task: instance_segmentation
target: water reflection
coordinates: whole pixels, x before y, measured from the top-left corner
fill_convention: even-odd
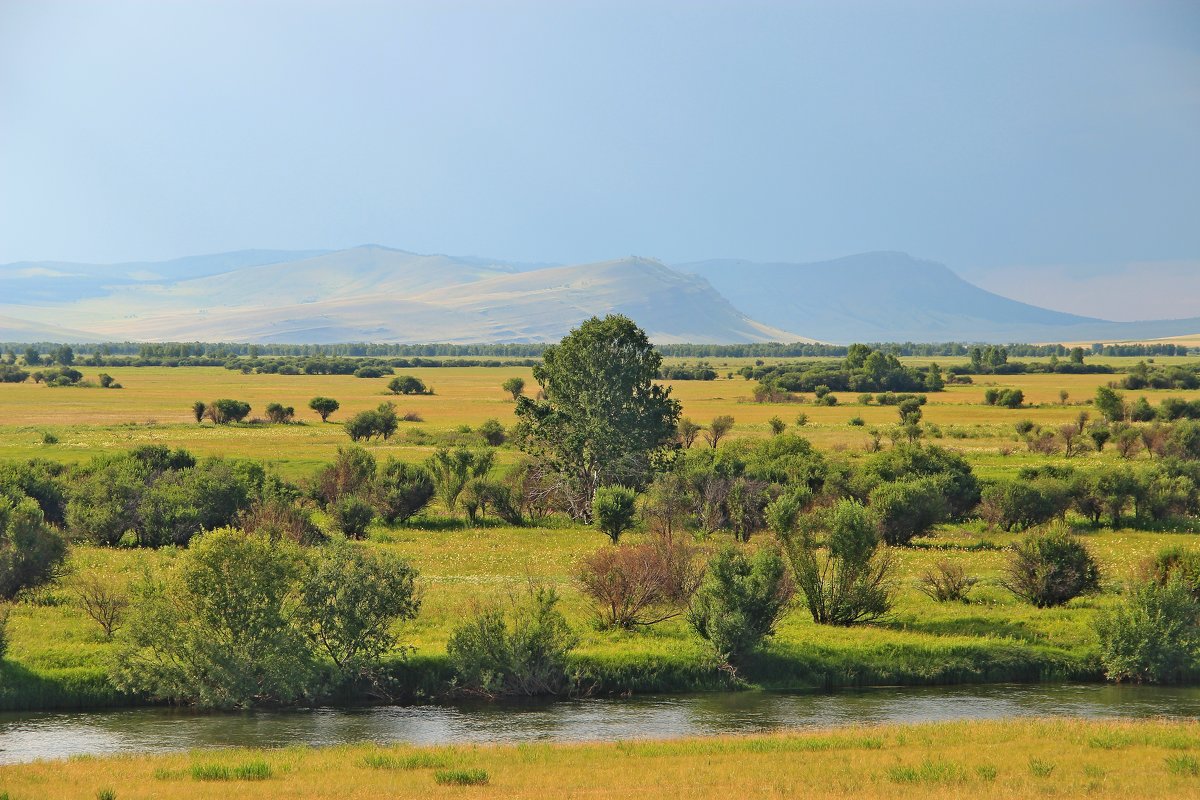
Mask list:
[[[445,706],[399,706],[353,709],[323,709],[206,714],[166,709],[139,709],[70,713],[0,714],[0,764],[74,755],[175,751],[201,747],[323,745],[371,741],[422,744],[495,742],[612,740],[753,732],[789,728],[811,728],[853,724],[1042,716],[1199,718],[1200,689],[1079,685],[1005,686],[876,689],[825,694],[793,694],[754,692],[640,697],[629,699]]]

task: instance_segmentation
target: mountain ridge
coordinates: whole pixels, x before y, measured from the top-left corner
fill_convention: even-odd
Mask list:
[[[573,265],[524,264],[496,259],[418,253],[370,243],[341,250],[247,250],[155,262],[91,265],[64,262],[22,262],[0,266],[0,340],[55,333],[64,341],[135,340],[186,340],[310,343],[350,341],[479,343],[555,341],[588,316],[617,312],[633,317],[658,342],[734,343],[772,341],[1094,341],[1191,335],[1200,330],[1200,319],[1118,323],[1056,311],[998,295],[966,281],[946,265],[890,250],[862,253],[821,262],[799,263],[716,259],[673,265],[637,256]]]

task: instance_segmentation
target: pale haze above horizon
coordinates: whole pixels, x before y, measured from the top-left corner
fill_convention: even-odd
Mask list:
[[[876,250],[897,250],[944,264],[984,288],[1037,305],[1118,321],[1200,315],[1200,4],[1193,2],[416,2],[79,2],[0,0],[0,264],[18,261],[143,262],[252,248],[333,249],[374,242],[423,253],[472,254],[523,262],[582,263],[633,254],[679,263],[714,258],[805,262]]]

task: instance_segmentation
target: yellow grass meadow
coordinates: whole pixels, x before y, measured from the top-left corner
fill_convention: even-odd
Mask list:
[[[432,396],[395,396],[385,389],[389,378],[363,379],[347,376],[247,374],[218,367],[112,367],[104,369],[126,388],[118,390],[43,386],[35,383],[0,384],[0,459],[43,457],[75,463],[103,452],[155,442],[188,449],[198,454],[256,457],[273,464],[288,478],[300,478],[333,457],[337,446],[349,442],[340,423],[357,412],[391,401],[400,413],[415,412],[423,421],[403,423],[393,440],[369,445],[378,456],[420,461],[435,448],[414,432],[435,434],[478,425],[491,417],[508,426],[513,422],[513,399],[499,387],[507,377],[524,377],[527,392],[537,391],[529,367],[447,367],[398,370],[419,377],[436,391]],[[1012,425],[1021,418],[1052,426],[1074,420],[1098,388],[1119,377],[1111,375],[1019,375],[982,377],[970,386],[953,386],[929,396],[924,420],[938,426],[946,442],[978,458],[981,473],[1015,470],[1021,457]],[[895,425],[895,407],[858,405],[855,393],[839,393],[839,405],[821,408],[810,403],[761,404],[753,402],[753,384],[735,373],[753,359],[712,360],[721,377],[714,381],[675,381],[672,394],[683,403],[684,415],[703,423],[718,415],[731,415],[737,420],[732,436],[768,437],[770,418],[778,416],[794,430],[798,415],[808,418],[800,432],[820,448],[859,452],[870,442],[869,428]],[[197,425],[192,418],[191,403],[227,397],[251,403],[251,417],[261,417],[271,401],[294,407],[299,425]],[[1031,408],[1013,410],[982,405],[983,392],[992,387],[1022,389]],[[342,406],[325,425],[306,405],[315,396],[333,396]],[[1200,392],[1146,391],[1154,403],[1167,396],[1200,397]],[[1137,359],[1097,359],[1116,364],[1133,364]],[[100,369],[84,368],[85,378],[94,381]],[[45,433],[57,438],[57,444],[44,444]],[[501,452],[501,464],[514,455],[508,450]],[[1060,392],[1068,392],[1067,404],[1060,403]],[[863,426],[849,424],[858,417]]]
[[[131,800],[167,797],[262,800],[290,798],[353,800],[484,797],[493,798],[757,798],[1004,798],[1008,800],[1054,797],[1123,798],[1200,798],[1200,724],[1175,722],[1111,722],[1060,720],[1020,720],[845,728],[769,735],[565,745],[467,746],[421,748],[368,745],[257,751],[235,749],[133,757],[85,758],[0,767],[0,789],[14,800],[81,800],[102,797]],[[476,785],[455,785],[455,779]]]

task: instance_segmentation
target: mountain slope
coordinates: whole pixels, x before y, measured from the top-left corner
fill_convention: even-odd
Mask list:
[[[511,336],[522,330],[526,340],[555,340],[585,317],[622,312],[639,323],[656,342],[697,342],[798,341],[805,338],[758,322],[744,315],[702,279],[681,274],[656,261],[637,257],[605,262],[539,270],[431,291],[419,299],[427,302],[485,316],[492,336]]]
[[[329,251],[246,250],[216,254],[187,257],[160,262],[131,262],[107,264],[93,264],[51,261],[10,263],[0,266],[0,297],[7,303],[60,303],[72,300],[107,295],[113,287],[143,284],[159,284],[217,274],[252,266],[298,260],[318,255]]]
[[[1158,321],[1143,323],[1118,323],[1054,311],[996,295],[963,280],[944,265],[893,252],[874,252],[818,263],[800,264],[715,260],[679,265],[677,269],[706,278],[715,288],[743,312],[772,326],[801,331],[820,340],[845,343],[856,341],[1065,341],[1159,337],[1183,334],[1200,330],[1197,320]]]
[[[100,339],[169,340],[229,340],[259,342],[495,342],[555,341],[589,316],[623,312],[640,323],[656,342],[737,342],[802,339],[795,334],[758,323],[739,312],[701,278],[684,275],[654,261],[634,258],[580,266],[528,269],[482,259],[419,255],[377,246],[366,246],[287,262],[256,265],[191,280],[116,286],[105,295],[57,305],[0,307],[1,311],[42,322],[68,318]]]
[[[417,254],[373,244],[337,251],[243,251],[157,263],[100,265],[30,262],[0,266],[0,340],[184,340],[319,343],[350,341],[413,342],[520,342],[556,340],[589,316],[617,312],[633,317],[656,342],[737,343],[763,341],[1010,341],[1055,342],[1139,340],[1196,334],[1200,319],[1118,323],[1053,311],[988,292],[964,280],[942,265],[891,252],[870,253],[814,264],[759,263],[731,260],[697,262],[672,269],[654,260],[633,257],[584,265],[546,267],[480,258]]]
[[[0,315],[0,342],[46,342],[75,343],[92,341],[96,338],[94,334],[53,325]]]

